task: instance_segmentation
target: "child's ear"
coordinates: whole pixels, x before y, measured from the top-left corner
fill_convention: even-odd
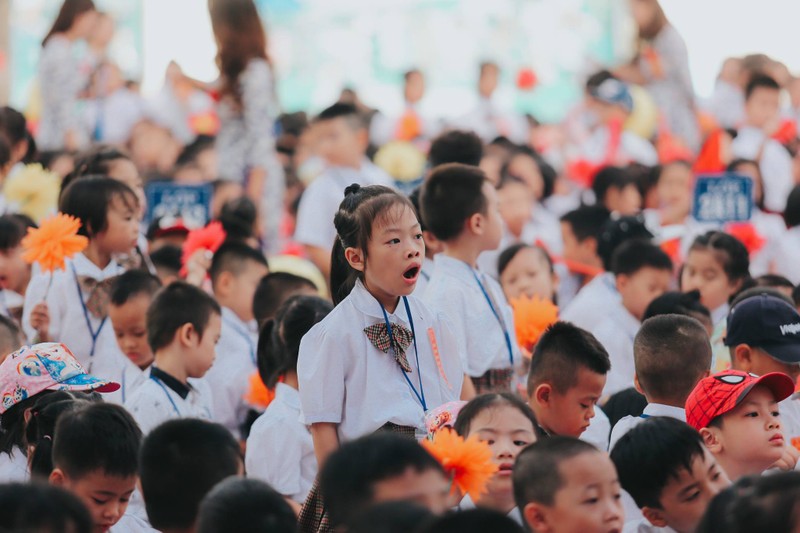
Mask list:
[[[466,224],[468,230],[472,233],[478,235],[482,235],[484,226],[484,216],[480,213],[476,213],[467,219]]]
[[[551,397],[553,392],[552,387],[549,383],[542,383],[536,387],[531,397],[532,401],[540,405],[546,406],[550,404]]]
[[[699,430],[701,436],[707,449],[714,455],[719,454],[723,449],[722,441],[718,432],[715,428],[703,428]]]
[[[644,391],[643,391],[638,378],[638,374],[635,373],[634,378],[634,386],[637,392],[638,392],[643,395],[645,395]]]
[[[525,521],[532,531],[539,533],[550,533],[552,529],[547,520],[545,508],[536,503],[531,502],[525,505],[522,513]]]
[[[365,268],[365,258],[363,252],[353,247],[349,247],[344,250],[345,257],[348,262],[352,268],[358,271],[363,272]]]
[[[231,283],[234,278],[233,273],[228,271],[222,271],[218,276],[215,284],[215,292],[226,295],[228,294],[230,289]]]
[[[194,339],[198,336],[195,327],[190,323],[185,323],[177,330],[176,335],[178,341],[182,346],[187,347],[194,347]]]
[[[54,486],[60,487],[64,487],[66,484],[66,477],[62,470],[56,467],[51,473],[49,477],[49,483]]]
[[[625,274],[620,274],[615,277],[615,283],[617,290],[621,292],[627,287],[629,280],[629,276]]]
[[[751,347],[746,344],[738,344],[733,351],[733,358],[734,368],[746,372],[751,372],[753,365],[753,353]]]
[[[664,528],[668,525],[664,517],[662,510],[646,506],[641,509],[643,515],[652,525],[660,528]]]

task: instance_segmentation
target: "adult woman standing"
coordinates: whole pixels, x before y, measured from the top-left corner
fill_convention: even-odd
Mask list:
[[[85,89],[89,74],[73,54],[72,45],[77,40],[86,38],[91,32],[94,26],[96,13],[93,0],[64,0],[58,15],[51,28],[42,43],[43,47],[39,61],[38,70],[42,107],[37,142],[40,150],[76,150],[81,148],[87,137],[80,129],[80,122],[77,110],[77,101],[81,92]]]
[[[669,131],[683,141],[687,147],[696,152],[700,144],[700,135],[695,106],[695,97],[689,67],[687,48],[682,38],[667,18],[658,0],[630,0],[631,11],[638,30],[638,43],[636,56],[631,64],[620,67],[615,72],[619,77],[627,81],[645,86],[652,96],[664,117]]]

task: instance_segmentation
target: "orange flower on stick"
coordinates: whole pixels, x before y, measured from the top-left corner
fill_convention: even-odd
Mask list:
[[[558,307],[551,302],[540,297],[530,297],[523,295],[510,301],[513,310],[515,327],[518,342],[523,349],[531,351],[542,334],[547,328],[558,320]]]
[[[39,264],[43,272],[51,272],[65,269],[65,260],[84,250],[88,244],[88,238],[77,234],[81,226],[80,219],[61,213],[44,220],[38,228],[29,228],[27,235],[22,239],[23,259],[30,264],[35,263]]]
[[[487,483],[498,470],[498,466],[492,462],[492,452],[488,444],[479,440],[477,435],[473,435],[465,440],[454,431],[448,428],[439,431],[434,435],[432,440],[426,440],[422,442],[423,447],[441,463],[445,471],[452,479],[451,493],[457,489],[469,495],[475,502],[485,492]]]
[[[210,223],[204,228],[193,230],[188,234],[187,238],[182,247],[182,262],[183,266],[181,272],[182,277],[187,275],[187,265],[193,254],[200,250],[206,250],[212,252],[216,252],[226,239],[227,235],[220,222],[216,221]]]

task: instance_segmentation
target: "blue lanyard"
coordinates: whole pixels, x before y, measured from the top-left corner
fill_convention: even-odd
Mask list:
[[[420,365],[413,319],[408,302],[406,297],[402,297],[412,333],[418,377],[419,392],[414,386],[407,374],[402,368],[400,369],[402,374],[421,405],[424,412],[428,412],[421,376]],[[393,353],[395,344],[391,325],[386,311],[381,303],[381,307],[390,340],[390,346]]]
[[[498,311],[495,307],[493,302],[486,289],[480,279],[472,268],[470,269],[476,281],[484,296],[484,297],[497,321],[503,331],[506,344],[509,356],[509,360],[512,367],[514,366],[513,350],[510,335],[506,326]]]
[[[167,389],[161,380],[151,374],[150,379],[160,386],[170,403],[175,413],[179,417],[181,417],[181,414],[176,404],[171,396],[167,390]]]
[[[89,354],[90,358],[94,356],[97,341],[102,330],[107,320],[107,316],[102,319],[96,331],[92,326],[92,323],[89,311],[83,298],[83,294],[74,265],[71,266],[76,285],[86,324],[88,330],[92,339],[91,349]],[[91,362],[88,371],[91,372]]]
[[[124,367],[122,372],[121,383],[121,391],[122,401],[123,405],[125,403],[126,395],[126,384],[125,380],[127,368],[128,367]]]
[[[223,320],[230,328],[248,344],[250,358],[254,365],[257,365],[256,352],[256,348],[248,332],[233,321],[232,319],[227,318]]]

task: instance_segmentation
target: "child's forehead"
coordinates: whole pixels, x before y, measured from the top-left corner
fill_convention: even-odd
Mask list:
[[[562,478],[562,490],[577,490],[616,481],[616,469],[607,454],[596,449],[595,451],[585,451],[571,457],[561,460],[558,465],[559,472]]]
[[[372,231],[373,234],[392,229],[406,229],[405,226],[412,226],[420,224],[413,209],[408,205],[399,201],[389,206],[378,215],[373,222]]]

